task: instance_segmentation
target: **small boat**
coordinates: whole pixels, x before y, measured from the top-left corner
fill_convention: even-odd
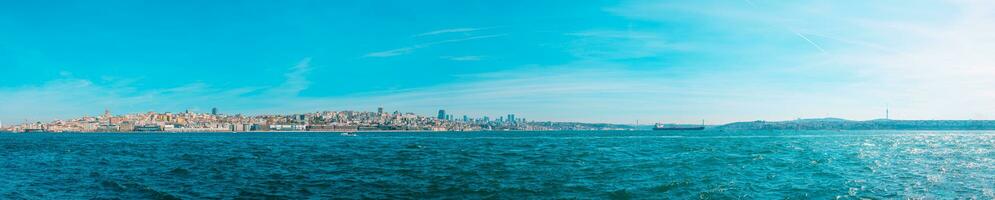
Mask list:
[[[348,132],[344,132],[339,135],[344,136],[351,136],[349,137],[354,136],[358,136],[354,133]]]

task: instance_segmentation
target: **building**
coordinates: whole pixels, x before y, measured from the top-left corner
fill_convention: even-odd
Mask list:
[[[379,114],[383,114],[384,113],[383,108],[384,107],[378,107],[378,109],[377,113]]]
[[[438,114],[437,118],[441,120],[445,120],[447,115],[446,114],[445,110],[441,110],[441,108],[438,112]]]
[[[218,115],[218,110],[215,106],[215,108],[212,108],[212,115]]]
[[[360,128],[356,126],[340,125],[309,125],[306,127],[307,131],[322,131],[335,132],[344,131],[349,132],[356,131]]]
[[[269,126],[270,130],[275,131],[302,131],[306,130],[306,126],[304,125],[299,125],[294,124],[290,125],[271,125]]]
[[[141,125],[139,126],[134,126],[133,131],[140,132],[151,132],[155,131],[155,132],[164,130],[163,127],[162,127],[158,125]]]

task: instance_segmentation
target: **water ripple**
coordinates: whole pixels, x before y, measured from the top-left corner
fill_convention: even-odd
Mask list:
[[[358,137],[342,137],[332,133],[172,134],[1,134],[0,199],[316,199],[331,198],[364,199],[486,198],[497,199],[543,198],[652,199],[668,198],[685,199],[830,199],[925,199],[946,198],[995,199],[995,132],[822,131],[764,132],[539,132],[449,133],[360,133]]]

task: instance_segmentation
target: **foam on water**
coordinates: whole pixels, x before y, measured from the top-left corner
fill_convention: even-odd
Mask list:
[[[335,133],[261,133],[107,134],[0,134],[0,199],[83,199],[106,198],[138,199],[289,198],[493,198],[512,199],[541,197],[630,199],[687,198],[725,199],[840,198],[994,198],[995,168],[995,132],[821,131],[793,132],[491,132],[469,133],[359,133],[359,137],[343,137]]]

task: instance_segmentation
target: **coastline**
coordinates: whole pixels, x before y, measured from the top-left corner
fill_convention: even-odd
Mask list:
[[[68,134],[75,133],[80,133],[84,134],[89,133],[104,133],[127,134],[156,133],[230,133],[234,134],[249,133],[441,133],[464,132],[555,132],[560,131],[583,132],[615,131],[653,131],[651,130],[476,130],[462,131],[458,130],[446,131],[418,130],[362,130],[358,131],[216,131],[194,132],[182,132],[160,131],[129,131],[107,132],[18,132],[0,131],[0,133],[11,133],[18,134],[22,133],[51,134],[55,134],[64,133]]]

